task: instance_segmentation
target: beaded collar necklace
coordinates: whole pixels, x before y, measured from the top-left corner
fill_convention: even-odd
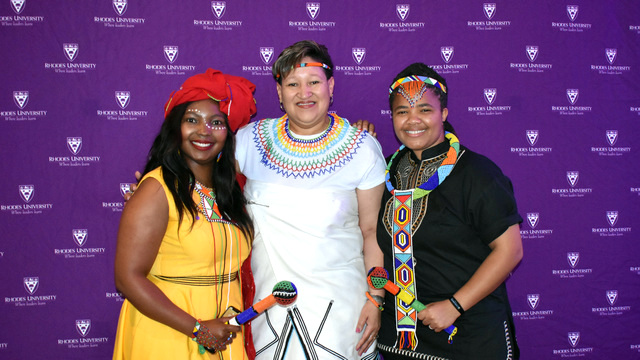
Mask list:
[[[278,119],[271,119],[259,122],[254,131],[254,140],[261,157],[261,163],[285,177],[313,177],[331,173],[345,164],[349,162],[360,146],[367,133],[351,126],[346,120],[335,114],[328,114],[330,121],[327,129],[319,135],[310,139],[302,139],[295,136],[289,129],[289,120],[286,114]]]
[[[442,163],[430,178],[416,188],[413,195],[413,199],[419,199],[427,195],[446,179],[446,178],[451,172],[457,160],[460,146],[458,138],[453,134],[449,132],[445,132],[445,138],[449,141],[450,147]],[[389,192],[394,195],[396,190],[391,183],[390,178],[390,170],[394,159],[405,147],[403,144],[394,154],[391,158],[385,172],[385,178],[386,186]]]

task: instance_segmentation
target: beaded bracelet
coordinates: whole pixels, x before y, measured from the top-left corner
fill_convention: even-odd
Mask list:
[[[457,300],[453,295],[449,300],[458,312],[462,315],[465,311]]]
[[[384,303],[384,298],[381,296],[375,295],[371,295],[367,290],[366,294],[367,298],[381,311],[385,310],[384,309],[383,307],[385,302]]]
[[[200,319],[197,319],[192,332],[191,339],[197,343],[198,343],[199,353],[204,354],[207,348],[217,349],[220,344],[218,340],[209,330],[204,324],[202,324]]]

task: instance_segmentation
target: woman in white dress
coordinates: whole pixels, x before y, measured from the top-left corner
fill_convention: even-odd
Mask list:
[[[246,176],[245,194],[256,231],[253,245],[252,266],[256,287],[255,302],[269,295],[274,284],[282,280],[292,281],[297,287],[299,295],[295,305],[287,308],[275,306],[252,322],[253,337],[258,359],[377,359],[375,341],[380,325],[381,290],[371,290],[367,294],[366,270],[383,264],[382,254],[376,242],[376,223],[384,182],[385,161],[379,144],[368,132],[352,127],[346,119],[327,111],[333,100],[333,64],[325,47],[312,41],[300,41],[285,49],[273,66],[273,75],[284,116],[251,123],[238,131],[236,155],[240,172]]]

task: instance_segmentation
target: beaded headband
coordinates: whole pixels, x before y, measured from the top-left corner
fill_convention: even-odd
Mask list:
[[[420,81],[426,84],[434,86],[441,90],[445,93],[447,93],[446,87],[444,84],[433,78],[425,76],[411,75],[406,77],[401,78],[394,82],[389,88],[389,94],[392,94],[395,89],[399,86],[407,82]]]
[[[317,62],[310,62],[308,63],[300,63],[295,65],[290,68],[292,69],[302,67],[321,67],[328,70],[331,70],[331,68],[327,65],[323,63]],[[277,73],[276,78],[280,78],[281,75]]]

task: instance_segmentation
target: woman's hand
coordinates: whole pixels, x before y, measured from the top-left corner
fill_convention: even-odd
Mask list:
[[[365,130],[369,132],[374,138],[377,138],[377,135],[375,131],[375,125],[367,120],[359,120],[352,126],[354,126],[360,130]]]
[[[358,322],[356,332],[363,332],[362,336],[356,345],[356,349],[359,355],[365,353],[377,338],[381,323],[381,311],[369,301],[367,301],[362,310]]]
[[[236,337],[236,334],[242,330],[241,326],[238,326],[227,324],[227,322],[234,317],[233,316],[225,317],[200,322],[208,329],[209,334],[213,336],[213,346],[208,346],[218,351],[225,350],[229,344],[231,344]]]
[[[138,181],[138,183],[133,183],[129,184],[129,191],[125,193],[123,197],[124,197],[125,203],[125,205],[127,201],[130,200],[134,193],[141,178],[141,173],[138,171],[135,172],[135,177]]]
[[[424,325],[436,332],[440,332],[453,324],[456,319],[461,315],[453,306],[449,300],[443,300],[426,305],[426,308],[418,313],[418,319],[421,320]]]

